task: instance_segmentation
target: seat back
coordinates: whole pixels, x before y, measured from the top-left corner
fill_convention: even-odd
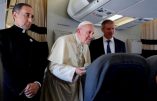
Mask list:
[[[126,101],[141,100],[146,99],[147,95],[148,87],[148,81],[149,69],[146,61],[145,58],[142,57],[138,55],[132,54],[121,53],[118,53],[114,54],[104,55],[100,57],[91,64],[87,70],[85,85],[85,101]],[[92,78],[92,80],[88,79],[91,78]],[[94,69],[94,73],[93,71]]]
[[[153,100],[153,101],[157,101],[157,85],[156,81],[157,71],[157,55],[152,55],[154,56],[151,56],[146,59],[150,68],[149,84],[150,89],[149,87],[150,93],[150,98],[154,99]]]

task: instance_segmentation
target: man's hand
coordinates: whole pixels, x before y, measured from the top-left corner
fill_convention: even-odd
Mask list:
[[[26,89],[25,87],[24,93],[27,98],[31,98],[35,96],[37,93],[40,87],[40,85],[39,84],[34,82],[35,83],[31,83],[27,84]]]
[[[77,75],[81,76],[85,74],[86,71],[85,68],[81,68],[83,67],[79,68],[76,68],[76,71],[75,71]]]

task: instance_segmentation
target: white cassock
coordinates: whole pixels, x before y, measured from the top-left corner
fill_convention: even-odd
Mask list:
[[[48,59],[48,60],[52,62],[50,63],[49,68],[50,72],[54,75],[51,77],[53,77],[51,85],[52,88],[51,93],[51,99],[48,99],[48,101],[83,101],[83,97],[81,81],[79,77],[75,82],[74,80],[76,76],[77,78],[76,74],[74,77],[76,67],[77,68],[79,68],[88,66],[90,63],[90,54],[89,50],[88,45],[84,44],[81,44],[81,43],[77,37],[77,35],[76,34],[72,34],[70,35],[63,36],[57,39],[53,46],[51,50],[51,53]]]

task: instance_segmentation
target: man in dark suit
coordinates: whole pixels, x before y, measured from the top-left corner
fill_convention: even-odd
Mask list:
[[[91,56],[91,61],[93,61],[100,56],[104,54],[107,54],[108,52],[109,51],[109,53],[122,53],[126,52],[125,45],[125,43],[113,37],[115,30],[115,26],[113,21],[109,20],[106,20],[102,22],[102,27],[101,29],[104,34],[103,37],[97,38],[99,39],[94,40],[91,42],[89,47]],[[108,46],[108,42],[107,42],[109,39],[109,44]],[[109,45],[109,49],[108,51],[107,47],[108,48]]]
[[[14,21],[14,25],[11,27],[7,29],[0,30],[0,57],[2,62],[3,72],[3,101],[39,101],[39,91],[41,86],[42,80],[44,73],[45,68],[47,64],[48,49],[47,42],[39,42],[35,40],[26,33],[29,29],[39,34],[42,30],[41,34],[46,34],[46,28],[42,27],[39,27],[33,24],[32,25],[33,15],[33,11],[31,6],[27,4],[23,3],[19,3],[14,6],[12,13]]]

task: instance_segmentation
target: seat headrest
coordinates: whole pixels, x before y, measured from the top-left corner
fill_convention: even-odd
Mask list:
[[[115,91],[112,92],[120,92],[121,90],[121,93],[125,94],[123,91],[132,90],[132,92],[135,91],[141,90],[143,89],[145,85],[141,86],[144,82],[146,83],[148,79],[147,77],[148,77],[149,69],[146,61],[144,57],[141,56],[136,54],[120,53],[117,53],[113,54],[109,54],[100,56],[99,58],[94,61],[93,62],[88,68],[86,74],[85,91],[85,101],[89,101],[90,99],[94,100],[96,98],[100,99],[96,101],[98,101],[102,98],[98,95],[103,95],[99,93],[104,91],[101,90],[107,90],[107,89],[111,91],[111,89]],[[129,87],[135,87],[139,89],[127,89],[122,91],[122,88],[126,88]],[[131,93],[128,92],[129,93],[128,95],[132,93],[130,92]],[[125,84],[122,86],[120,85]],[[138,87],[135,86],[138,85]],[[88,89],[86,89],[87,86]],[[138,93],[137,91],[136,95]],[[102,99],[101,101],[103,101]]]

